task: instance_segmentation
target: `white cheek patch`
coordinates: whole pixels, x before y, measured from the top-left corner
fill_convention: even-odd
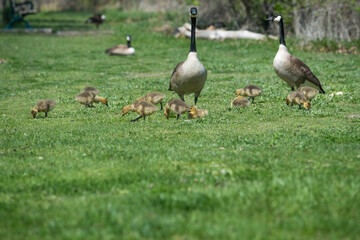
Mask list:
[[[107,19],[106,18],[105,15],[102,15],[101,18],[103,20]]]
[[[130,37],[125,38],[128,40],[126,41],[130,41]]]
[[[277,16],[274,20],[276,22],[280,22],[281,18],[281,16]]]

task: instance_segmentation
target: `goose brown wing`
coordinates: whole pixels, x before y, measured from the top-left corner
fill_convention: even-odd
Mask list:
[[[116,50],[127,50],[128,48],[127,46],[123,44],[118,44],[120,45],[117,45],[111,48],[105,50],[107,51],[104,52],[108,53],[111,53],[115,51]]]
[[[325,92],[322,88],[321,84],[317,77],[313,74],[310,68],[303,62],[299,59],[293,56],[291,56],[290,59],[291,64],[294,66],[295,66],[296,70],[304,76],[305,80],[307,80],[313,84],[318,87],[321,93],[325,93]]]
[[[171,75],[170,83],[169,85],[169,89],[167,90],[172,91],[173,91],[172,86],[173,77],[176,77],[179,69],[183,64],[184,62],[185,61],[178,63],[174,69]]]

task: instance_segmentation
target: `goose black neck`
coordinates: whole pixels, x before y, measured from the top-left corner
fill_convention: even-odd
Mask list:
[[[130,48],[131,46],[131,41],[129,40],[127,40],[127,47]]]
[[[279,32],[280,44],[284,44],[282,45],[286,46],[285,42],[284,31],[283,19],[281,18],[278,24],[279,24]]]
[[[191,39],[190,52],[197,52],[196,49],[195,35],[196,23],[196,17],[191,17]]]

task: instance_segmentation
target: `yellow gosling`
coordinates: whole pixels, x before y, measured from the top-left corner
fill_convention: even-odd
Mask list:
[[[94,100],[96,95],[91,92],[83,92],[79,94],[75,97],[75,100],[79,102],[81,104],[85,105],[85,107],[94,107],[93,104]]]
[[[182,118],[181,114],[188,112],[190,109],[190,108],[186,103],[181,100],[177,99],[172,99],[165,104],[165,107],[164,114],[167,119],[169,119],[170,115],[170,112],[172,112],[176,114],[177,116],[177,120],[178,120],[180,116],[181,120]]]
[[[140,97],[135,100],[145,100],[154,104],[156,104],[160,103],[161,109],[159,110],[163,110],[163,105],[162,103],[165,97],[165,95],[161,93],[157,92],[151,92],[147,94],[143,97]]]
[[[204,117],[208,115],[208,110],[204,109],[199,109],[195,106],[197,105],[194,105],[190,107],[190,112],[188,116],[189,119],[193,119],[200,118]]]
[[[98,96],[95,96],[93,103],[97,103],[101,102],[103,104],[107,106],[109,106],[108,103],[108,102],[107,98],[102,97]]]
[[[145,120],[145,117],[151,115],[159,109],[156,106],[149,102],[144,100],[136,100],[136,101],[129,105],[124,106],[122,110],[123,114],[122,116],[126,115],[129,111],[136,112],[140,115],[138,118],[131,120],[132,121],[136,121],[142,118]]]
[[[301,105],[303,105],[306,110],[309,110],[311,107],[311,103],[307,101],[306,97],[305,96],[302,92],[298,91],[291,91],[286,98],[286,102],[288,106],[290,103],[291,107],[295,104],[298,105],[299,105],[299,109],[301,109]]]
[[[38,112],[43,112],[45,113],[45,117],[47,117],[47,113],[52,110],[53,110],[56,104],[56,102],[52,100],[48,99],[43,99],[45,100],[40,100],[31,111],[31,112],[32,115],[35,119]]]
[[[300,87],[300,88],[296,90],[299,91],[303,93],[307,99],[307,100],[311,101],[312,99],[316,97],[316,96],[319,92],[320,91],[316,89],[311,87]]]
[[[244,107],[244,108],[249,106],[250,105],[250,101],[246,99],[242,99],[244,98],[241,96],[237,96],[231,103],[231,107],[240,107],[238,106]]]
[[[236,90],[236,92],[235,92],[237,96],[240,95],[244,97],[249,97],[249,100],[252,99],[252,103],[254,103],[254,98],[262,94],[263,90],[260,88],[254,85],[250,85],[248,86],[244,87],[246,88]]]

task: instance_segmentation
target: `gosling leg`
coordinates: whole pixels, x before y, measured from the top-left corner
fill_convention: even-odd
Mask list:
[[[45,117],[47,117],[47,112],[45,112]]]
[[[141,116],[140,116],[137,118],[130,121],[133,122],[137,121],[141,118],[143,117]]]
[[[291,87],[291,90],[294,91],[296,89],[293,87]]]
[[[160,102],[161,108],[160,110],[163,110],[163,106],[162,102]]]

